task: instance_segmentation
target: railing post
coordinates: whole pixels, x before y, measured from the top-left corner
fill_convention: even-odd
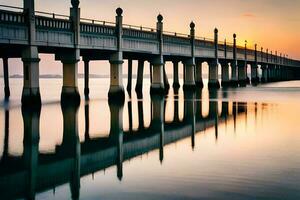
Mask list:
[[[190,90],[195,89],[195,69],[195,57],[194,53],[195,49],[195,26],[194,22],[191,22],[190,25],[190,35],[191,53],[191,58],[188,59],[184,61],[184,69],[185,73],[183,89],[186,90]]]
[[[151,60],[151,63],[153,67],[153,74],[150,92],[152,94],[163,94],[165,93],[164,89],[163,74],[163,67],[164,63],[163,52],[163,16],[159,14],[157,17],[157,34],[159,55],[155,57]]]
[[[226,40],[225,38],[224,45],[224,59],[225,60],[221,61],[222,78],[221,83],[222,87],[228,87],[230,85],[229,74],[229,68],[227,60],[227,45]]]
[[[237,86],[238,82],[236,81],[238,80],[237,77],[237,54],[236,39],[236,34],[233,34],[233,59],[231,65],[231,85],[233,86]]]
[[[208,87],[211,88],[220,88],[220,84],[218,78],[218,67],[219,63],[218,58],[218,30],[219,29],[215,28],[214,33],[214,45],[215,55],[213,59],[209,63],[209,78]]]
[[[110,87],[108,95],[109,101],[119,101],[124,102],[125,98],[124,87],[123,89],[122,70],[123,61],[122,42],[122,37],[123,31],[122,29],[123,19],[122,15],[123,11],[121,8],[117,8],[116,11],[117,16],[116,17],[116,28],[115,33],[116,31],[117,45],[117,51],[112,54],[110,58]]]

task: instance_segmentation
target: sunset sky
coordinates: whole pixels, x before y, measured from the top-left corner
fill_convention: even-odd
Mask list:
[[[164,29],[169,31],[189,33],[189,23],[193,20],[196,25],[196,32],[197,36],[213,38],[213,30],[216,26],[219,30],[220,40],[226,38],[231,41],[233,32],[237,34],[239,44],[243,44],[246,39],[250,45],[255,43],[271,50],[286,53],[293,58],[300,59],[300,0],[290,0],[288,1],[276,0],[191,0],[123,0],[81,0],[80,3],[82,17],[102,20],[115,21],[115,9],[120,6],[124,11],[124,23],[151,27],[155,27],[157,14],[160,13],[164,16]],[[36,0],[36,10],[64,14],[68,15],[71,0]],[[0,0],[0,4],[17,6],[22,7],[22,0]],[[49,61],[49,65],[53,65],[52,56],[42,56],[42,60],[44,57]],[[20,71],[21,67],[17,67],[16,73]],[[15,61],[15,65],[19,65],[19,61]],[[41,73],[49,69],[45,69],[41,69]],[[14,73],[15,69],[12,69],[10,73]],[[2,66],[0,72],[2,75]]]

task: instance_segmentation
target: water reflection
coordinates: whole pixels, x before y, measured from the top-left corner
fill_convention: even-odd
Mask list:
[[[69,183],[69,188],[72,199],[80,199],[80,183],[81,177],[113,166],[117,168],[116,176],[121,182],[123,177],[123,162],[156,149],[159,151],[159,161],[163,164],[165,146],[185,138],[191,137],[191,148],[194,149],[196,145],[195,135],[205,130],[214,127],[216,140],[218,140],[218,125],[233,120],[235,129],[237,116],[242,115],[247,115],[247,104],[242,102],[233,102],[223,101],[220,109],[217,95],[221,95],[216,91],[210,91],[208,100],[209,112],[207,116],[203,116],[203,105],[202,90],[194,92],[184,92],[184,101],[179,100],[180,93],[174,90],[174,95],[166,97],[156,96],[151,97],[151,119],[150,127],[146,127],[143,100],[134,101],[130,100],[125,103],[128,112],[123,114],[124,104],[108,103],[110,114],[110,130],[107,137],[101,137],[91,138],[90,133],[90,101],[85,101],[84,106],[84,140],[80,140],[78,113],[80,105],[68,104],[61,105],[61,112],[63,119],[62,142],[55,149],[54,153],[43,153],[39,151],[40,131],[40,123],[41,107],[22,107],[22,115],[24,127],[23,152],[22,156],[10,155],[8,151],[9,147],[9,109],[5,109],[4,125],[4,143],[0,166],[0,191],[3,198],[21,198],[34,199],[36,194],[40,192],[50,190],[62,184]],[[173,105],[173,121],[166,123],[166,103],[171,101]],[[137,105],[138,109],[138,130],[133,130],[133,107]],[[126,126],[130,128],[125,132],[124,123],[124,115],[129,117]],[[180,120],[180,104],[183,104],[183,119]],[[95,119],[100,123],[109,123],[107,119]],[[257,104],[255,104],[255,113],[257,114]],[[226,95],[221,97],[226,100]],[[222,109],[220,115],[218,110]],[[50,127],[56,124],[49,124]]]

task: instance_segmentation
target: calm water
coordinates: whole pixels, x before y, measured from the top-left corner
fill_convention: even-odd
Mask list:
[[[21,108],[20,101],[22,86],[22,79],[11,79],[11,102],[0,101],[0,199],[72,199],[226,199],[300,199],[300,103],[300,81],[267,84],[262,86],[213,91],[209,91],[205,88],[193,94],[184,94],[181,90],[177,95],[171,90],[166,98],[149,98],[149,80],[145,81],[144,99],[139,101],[134,93],[131,99],[127,97],[124,105],[109,105],[107,101],[108,79],[91,79],[91,100],[86,102],[83,98],[79,108],[73,105],[62,108],[59,102],[62,81],[58,79],[41,79],[41,93],[43,104],[41,109]],[[83,94],[83,81],[79,80],[79,88]],[[0,96],[3,100],[3,85],[1,85]]]

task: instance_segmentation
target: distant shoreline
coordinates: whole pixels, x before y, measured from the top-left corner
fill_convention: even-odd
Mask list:
[[[38,77],[41,79],[61,79],[64,77],[61,75],[53,74],[55,75],[49,74],[43,74]],[[91,74],[90,73],[89,78],[96,79],[107,79],[111,77],[108,75],[101,75]],[[17,74],[13,74],[15,75],[10,75],[9,78],[18,79],[23,79],[23,75]],[[81,79],[85,78],[84,77],[84,74],[78,74],[78,78]],[[143,74],[143,78],[145,78],[149,79],[150,77],[150,75],[149,74],[145,74],[144,76]],[[208,76],[209,75],[205,74],[203,76],[204,80],[206,78],[208,78]],[[127,78],[128,76],[127,74],[123,74],[123,78]],[[171,78],[174,76],[171,74],[167,74],[168,77]],[[131,76],[133,77],[131,78],[137,78],[137,75],[135,74]],[[180,74],[180,78],[183,78],[183,74]],[[3,75],[0,75],[0,78],[3,78]]]

